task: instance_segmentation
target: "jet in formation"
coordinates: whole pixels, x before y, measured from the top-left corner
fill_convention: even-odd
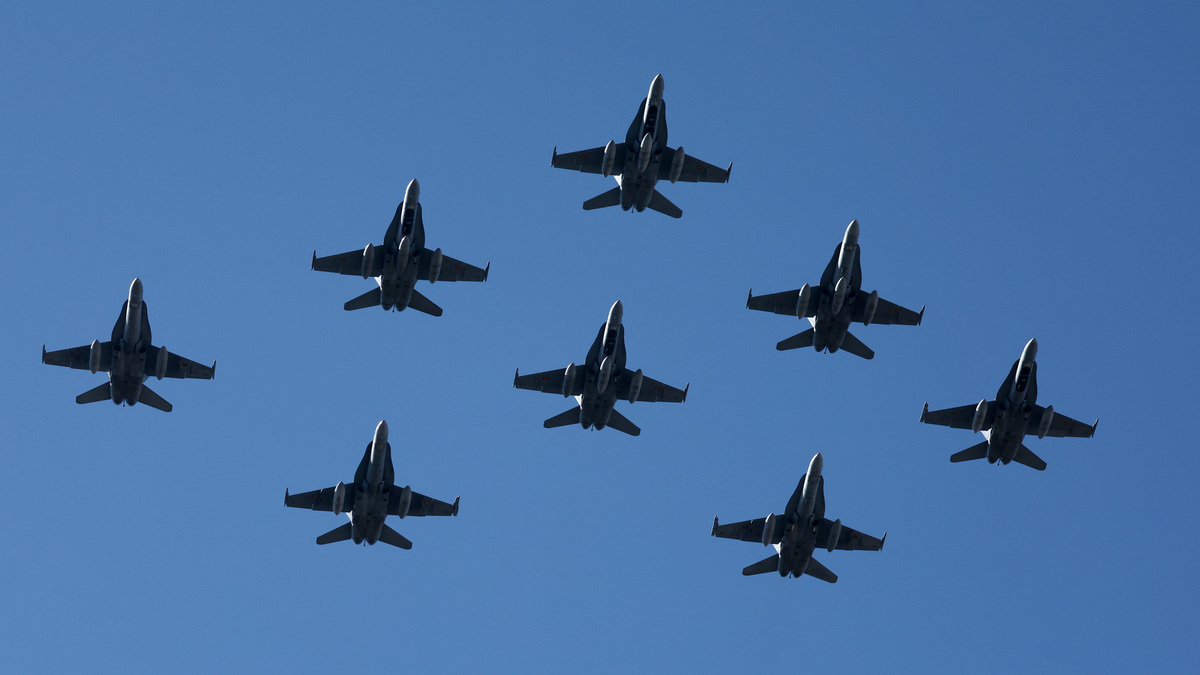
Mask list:
[[[143,299],[143,285],[139,278],[135,278],[130,287],[128,297],[113,328],[110,341],[102,342],[95,340],[89,345],[49,352],[42,348],[42,363],[84,370],[108,373],[109,381],[78,396],[75,401],[80,404],[111,400],[117,405],[124,404],[131,406],[141,403],[168,413],[174,407],[143,383],[152,374],[159,380],[165,377],[177,378],[212,379],[215,373],[215,360],[211,368],[169,352],[166,348],[153,346],[147,306]]]
[[[781,351],[811,346],[818,351],[836,352],[840,349],[866,359],[873,359],[874,352],[848,331],[850,323],[919,325],[923,319],[924,307],[918,313],[880,298],[876,290],[868,294],[861,291],[861,270],[858,220],[850,223],[823,274],[818,288],[814,289],[807,284],[796,290],[755,296],[750,292],[746,308],[805,318],[813,327],[778,343],[776,348]]]
[[[414,288],[418,280],[439,281],[486,281],[490,266],[481,269],[443,254],[440,247],[432,252],[425,248],[425,234],[419,197],[419,182],[414,178],[406,188],[404,199],[398,207],[381,246],[369,244],[363,249],[319,258],[313,252],[312,269],[374,279],[378,287],[345,303],[344,309],[351,310],[380,306],[385,310],[401,311],[410,308],[435,316],[441,316],[444,311]]]
[[[806,574],[830,583],[837,583],[838,576],[811,556],[818,545],[830,552],[834,550],[882,550],[887,534],[878,539],[842,525],[840,520],[831,521],[825,518],[825,501],[822,476],[823,458],[819,452],[812,459],[805,475],[787,504],[783,515],[778,517],[773,513],[764,518],[722,525],[715,517],[711,535],[774,546],[776,554],[742,569],[745,576],[775,572],[784,577],[799,577]]]
[[[682,147],[673,149],[668,146],[663,77],[660,73],[653,79],[647,98],[643,100],[629,129],[624,143],[618,144],[610,140],[606,146],[558,155],[556,147],[552,157],[552,167],[568,169],[614,177],[619,186],[584,202],[583,209],[589,210],[618,205],[624,210],[641,212],[648,208],[675,218],[682,217],[682,210],[655,189],[659,180],[724,183],[729,180],[732,164],[725,170],[687,155]]]
[[[653,402],[685,402],[689,385],[681,390],[645,376],[640,369],[631,372],[626,367],[626,351],[622,321],[624,308],[618,300],[611,308],[606,322],[602,326],[581,368],[572,363],[564,369],[521,376],[518,370],[514,378],[514,387],[575,397],[578,405],[545,421],[544,427],[551,428],[579,423],[583,428],[603,429],[607,426],[634,436],[640,435],[640,429],[614,408],[617,400]]]
[[[407,516],[458,516],[459,497],[450,504],[414,492],[410,487],[396,488],[391,449],[386,421],[381,421],[377,427],[372,441],[368,445],[356,473],[353,484],[348,486],[341,482],[332,487],[291,496],[285,489],[285,506],[348,514],[350,522],[318,537],[315,542],[320,545],[348,540],[373,545],[378,541],[404,549],[412,549],[412,542],[385,524],[387,515],[395,515],[402,519]]]
[[[1043,471],[1047,463],[1023,445],[1024,436],[1034,432],[1039,437],[1092,437],[1098,425],[1098,419],[1090,426],[1054,411],[1053,406],[1043,407],[1036,404],[1037,390],[1037,339],[1029,342],[1001,385],[994,401],[981,400],[978,404],[931,411],[925,403],[920,422],[984,432],[985,441],[950,456],[951,463],[986,458],[989,463],[1008,464],[1013,461]]]

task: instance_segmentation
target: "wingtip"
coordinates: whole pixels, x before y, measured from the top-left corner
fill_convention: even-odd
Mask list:
[[[928,412],[928,404],[926,401],[923,405],[923,409],[920,418],[919,422],[925,422],[925,419]]]
[[[923,305],[919,313],[918,321],[917,325],[919,326],[922,325],[924,312],[926,307]]]
[[[310,264],[310,270],[315,270],[315,263],[317,258],[315,249],[314,251],[313,249],[312,260]]]
[[[887,534],[886,530],[881,540],[881,545],[880,550],[884,550],[883,549],[886,543]]]
[[[284,505],[287,506],[287,501],[290,495],[289,494],[289,489],[285,487],[285,501]]]
[[[516,382],[519,376],[519,369],[518,367],[515,371],[514,376],[513,385],[514,389],[516,386]]]
[[[750,288],[748,292],[748,294],[746,302],[746,308],[750,308],[750,303],[753,296],[752,295],[752,288]]]
[[[1094,437],[1095,434],[1098,426],[1099,421],[1098,417],[1092,426],[1091,433],[1088,438]]]
[[[554,148],[552,152],[552,156],[551,165],[553,168],[557,155],[557,148],[555,145]]]
[[[457,495],[453,504],[452,516],[457,516],[459,512],[460,497]]]
[[[490,261],[487,261],[489,262],[485,265],[484,276],[484,281],[487,282],[490,271]]]
[[[711,532],[710,531],[710,536],[716,536],[716,530],[719,525],[719,517],[715,516]]]
[[[44,344],[42,346],[42,350],[41,361],[44,365],[45,362],[45,357],[47,352]]]
[[[731,161],[727,169],[727,174],[726,178],[724,182],[728,183],[731,177],[733,164]]]
[[[212,364],[211,369],[213,373],[213,379],[215,379],[215,375],[217,367],[217,362],[215,359]]]
[[[686,401],[690,387],[690,382],[685,385],[685,388],[683,394],[683,401],[681,402],[686,402]]]

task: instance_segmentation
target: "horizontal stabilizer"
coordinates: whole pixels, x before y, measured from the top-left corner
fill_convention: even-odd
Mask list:
[[[415,310],[437,317],[440,317],[443,313],[442,309],[427,298],[414,289],[412,292],[408,307]]]
[[[611,414],[607,426],[627,434],[634,436],[640,435],[640,428],[625,417],[618,411],[614,409]]]
[[[344,304],[344,309],[348,311],[378,306],[381,304],[381,288],[375,288],[368,292],[349,301]]]
[[[875,353],[850,332],[846,332],[841,347],[842,350],[868,360],[873,359]]]
[[[343,541],[351,539],[352,533],[352,525],[348,521],[347,523],[316,538],[316,544],[321,545]]]
[[[76,401],[79,404],[83,404],[108,400],[112,399],[111,390],[111,384],[107,382],[77,396]]]
[[[138,402],[151,407],[167,412],[172,412],[173,406],[152,390],[143,384],[139,396]]]
[[[812,346],[815,332],[811,327],[810,329],[779,342],[776,348],[781,351],[794,349]]]
[[[989,442],[985,441],[976,445],[956,453],[951,456],[950,461],[954,463],[963,462],[973,460],[982,459],[987,456]]]
[[[381,542],[407,550],[412,548],[413,543],[384,523],[379,540]]]
[[[551,418],[544,421],[544,428],[553,428],[580,423],[581,408],[575,407]]]
[[[779,555],[777,554],[744,568],[741,574],[748,576],[778,571],[779,561]]]
[[[1047,463],[1023,445],[1021,445],[1016,454],[1014,461],[1039,471],[1045,470]]]
[[[809,575],[826,582],[831,583],[836,583],[838,579],[837,575],[832,572],[822,564],[814,558],[810,558],[808,564],[805,570],[805,574]]]
[[[674,218],[681,218],[683,211],[659,192],[655,190],[647,206],[651,209]]]
[[[619,186],[588,200],[583,203],[583,210],[591,210],[619,205],[621,196],[621,187]]]

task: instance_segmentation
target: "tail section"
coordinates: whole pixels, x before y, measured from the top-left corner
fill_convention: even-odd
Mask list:
[[[580,407],[575,407],[551,418],[544,421],[544,428],[553,428],[580,423],[581,411]]]
[[[651,209],[659,212],[674,218],[681,218],[683,211],[671,202],[659,192],[655,190],[647,206]]]
[[[776,554],[754,564],[748,566],[743,569],[742,574],[748,576],[778,571],[779,561],[779,555]]]
[[[970,447],[952,455],[950,461],[953,463],[963,462],[973,460],[982,459],[987,456],[989,442],[985,440],[977,445]]]
[[[614,409],[611,414],[607,426],[627,434],[634,436],[640,435],[640,428],[635,425],[618,411]]]
[[[836,583],[838,579],[837,575],[832,572],[822,564],[814,558],[810,558],[808,564],[805,570],[805,574],[809,575],[826,582],[831,583]]]
[[[1045,470],[1047,463],[1022,444],[1014,458],[1014,461],[1039,471]]]
[[[171,412],[173,408],[172,405],[148,387],[143,384],[139,397],[138,402],[165,412]]]
[[[868,360],[873,359],[875,353],[851,333],[847,331],[840,349]]]
[[[621,193],[621,187],[619,186],[588,200],[583,203],[583,210],[591,210],[608,207],[615,206],[620,203]]]
[[[352,526],[349,522],[316,538],[316,544],[321,545],[349,540],[352,535]]]
[[[384,523],[379,541],[402,549],[408,550],[412,548],[412,543],[403,536],[385,524]]]
[[[414,289],[412,292],[408,307],[412,309],[438,317],[442,316],[444,310]]]
[[[779,342],[776,349],[782,351],[812,346],[816,329],[810,328],[810,329]]]
[[[108,400],[111,400],[112,396],[110,383],[107,382],[77,396],[76,401],[79,404],[83,404]]]
[[[368,292],[345,303],[343,308],[348,311],[378,306],[381,304],[381,288],[376,288]]]

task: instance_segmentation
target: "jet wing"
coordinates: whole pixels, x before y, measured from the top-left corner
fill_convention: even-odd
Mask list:
[[[549,371],[521,376],[518,371],[514,378],[513,387],[518,388],[562,395],[566,369]],[[586,373],[584,369],[577,367],[575,381],[566,395],[581,395],[583,392]]]
[[[644,376],[636,401],[651,402],[685,402],[687,394],[687,388],[682,390],[666,384],[649,377]],[[618,382],[617,398],[628,400],[633,377],[633,373],[626,369]]]
[[[330,487],[323,489],[297,494],[285,494],[285,506],[297,508],[303,508],[322,511],[332,511],[335,487]],[[345,494],[342,512],[350,512],[353,508],[356,492],[352,486],[347,486]],[[414,501],[416,496],[414,492]]]
[[[68,367],[73,369],[90,370],[90,359],[91,345],[84,345],[79,347],[48,352],[43,348],[42,362],[46,364]],[[101,351],[98,371],[108,372],[112,359],[112,342],[103,342],[98,344]]]
[[[720,524],[715,520],[711,534],[718,537],[736,539],[749,542],[762,543],[766,517],[751,520],[726,524]],[[781,539],[785,523],[783,518],[775,518],[775,531],[770,541],[775,544]]]
[[[212,367],[198,363],[174,353],[168,352],[167,366],[163,377],[183,379],[213,379],[215,375],[215,362]],[[148,375],[153,375],[160,348],[152,346],[147,349],[146,360],[146,371]]]
[[[924,308],[919,312],[915,312],[879,297],[875,312],[870,321],[873,324],[882,324],[919,325],[923,317]],[[857,296],[851,320],[858,323],[864,322],[866,302],[869,295],[860,291]]]
[[[749,295],[747,302],[747,308],[755,310],[771,312],[784,315],[797,316],[797,307],[799,299],[800,288],[782,293],[768,294],[757,296]],[[809,317],[816,315],[820,299],[820,289],[812,289],[810,293],[808,307],[804,309],[803,316]]]
[[[839,550],[866,550],[877,551],[883,549],[884,541],[863,533],[846,526],[842,526],[835,548]],[[827,519],[822,519],[816,534],[816,544],[818,548],[828,548],[828,538],[834,523]]]
[[[479,282],[486,281],[490,267],[482,269],[443,254],[441,268],[436,281],[468,281]],[[429,281],[433,257],[433,253],[427,249],[423,249],[420,256],[417,278]]]
[[[920,422],[960,429],[971,429],[976,410],[977,404],[962,406],[934,411],[923,410]],[[983,428],[990,428],[994,415],[994,406],[989,405],[987,414]]]
[[[363,276],[363,250],[357,250],[318,258],[314,252],[311,268],[317,271],[333,272],[345,275]],[[364,277],[376,277],[382,274],[383,259],[381,254],[376,254],[374,258],[372,267]]]
[[[1094,435],[1096,425],[1088,425],[1056,412],[1055,412],[1046,435],[1053,437],[1076,437],[1089,438]],[[1041,406],[1035,405],[1029,421],[1028,429],[1032,433],[1036,433],[1046,409]]]
[[[677,180],[689,182],[708,182],[723,183],[728,182],[730,175],[730,169],[724,169],[707,163],[685,153],[680,175]],[[659,180],[669,180],[672,163],[678,150],[667,148],[663,150],[659,165]]]
[[[552,167],[569,169],[584,172],[600,174],[604,155],[605,146],[581,151],[559,154],[556,151],[552,158]],[[620,174],[624,167],[625,161],[626,143],[615,144],[615,157],[613,167],[613,173]]]
[[[452,504],[440,501],[413,491],[410,500],[407,512],[403,516],[456,516],[458,511],[458,499]],[[394,486],[390,492],[387,514],[400,516],[401,499],[403,490]]]

